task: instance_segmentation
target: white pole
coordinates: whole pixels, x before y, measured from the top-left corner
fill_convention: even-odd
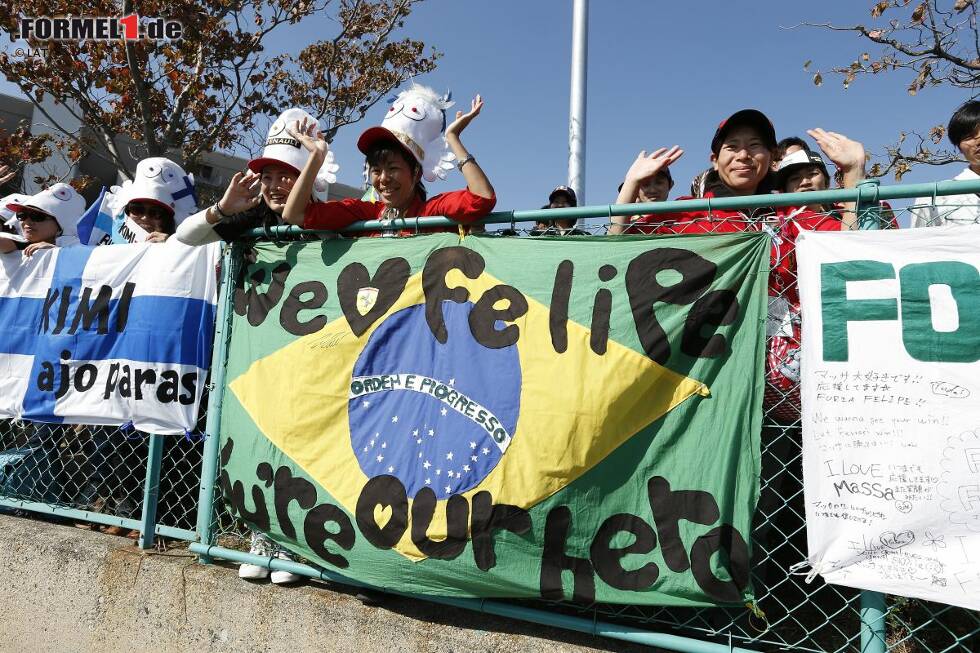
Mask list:
[[[569,152],[568,185],[574,189],[580,206],[585,205],[585,194],[586,120],[588,10],[588,0],[574,0],[573,12],[569,136]]]

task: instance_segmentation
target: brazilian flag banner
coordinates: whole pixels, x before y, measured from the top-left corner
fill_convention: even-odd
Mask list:
[[[749,577],[750,524],[759,493],[759,453],[769,241],[763,232],[726,235],[586,238],[494,238],[446,234],[282,244],[262,243],[249,248],[237,283],[220,433],[220,486],[234,515],[311,563],[379,587],[412,593],[464,597],[510,597],[685,606],[743,603],[753,598]]]

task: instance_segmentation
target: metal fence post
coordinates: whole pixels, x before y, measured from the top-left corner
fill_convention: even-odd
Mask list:
[[[883,653],[887,652],[886,635],[886,624],[885,617],[887,610],[885,594],[863,590],[860,595],[861,653]]]
[[[152,549],[155,539],[156,521],[159,493],[164,436],[159,434],[150,434],[144,487],[143,506],[141,520],[139,546],[143,549]]]
[[[198,540],[205,545],[213,544],[212,519],[214,514],[215,482],[217,478],[219,447],[218,437],[224,389],[227,346],[231,331],[234,284],[241,247],[234,244],[227,247],[222,258],[221,286],[216,319],[214,346],[211,368],[211,388],[209,398],[198,504],[197,525]],[[210,563],[210,557],[201,554],[199,561],[205,564]]]
[[[860,594],[860,625],[861,653],[885,653],[887,649],[886,639],[887,631],[885,616],[887,609],[885,594],[862,590]],[[884,228],[878,196],[879,192],[879,179],[866,179],[857,185],[859,193],[855,208],[859,230],[879,230]]]
[[[855,208],[858,230],[882,230],[880,205],[878,199],[879,179],[866,179],[858,184],[857,189],[859,193]]]

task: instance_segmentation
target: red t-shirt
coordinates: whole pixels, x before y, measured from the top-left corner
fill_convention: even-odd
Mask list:
[[[424,201],[419,195],[406,212],[407,218],[434,216],[442,216],[464,225],[469,224],[491,212],[497,202],[495,197],[485,198],[464,189],[440,194]],[[368,202],[357,199],[349,198],[338,201],[314,202],[308,204],[305,211],[303,227],[307,229],[332,230],[340,230],[358,221],[379,219],[386,206],[383,202]],[[428,228],[418,230],[419,234],[452,230],[448,228]],[[414,229],[401,229],[397,235],[412,235],[418,231]],[[382,232],[364,232],[361,236],[380,236]]]
[[[710,213],[706,210],[678,211],[667,213],[645,215],[638,218],[626,229],[624,233],[667,234],[690,234],[731,233],[749,230],[756,231],[760,229],[759,225],[742,211],[729,209],[712,209]],[[709,191],[705,193],[703,199],[715,198],[715,194]],[[691,196],[681,196],[677,201],[698,199]]]

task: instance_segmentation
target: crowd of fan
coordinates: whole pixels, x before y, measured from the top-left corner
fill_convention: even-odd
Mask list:
[[[367,129],[356,143],[364,156],[371,197],[318,202],[321,181],[336,169],[327,144],[311,116],[297,109],[289,109],[272,125],[263,155],[248,162],[248,170],[234,175],[219,202],[190,215],[178,215],[171,197],[159,192],[160,185],[134,183],[125,200],[124,215],[146,233],[145,242],[162,243],[175,240],[191,246],[240,239],[253,229],[291,224],[318,230],[340,230],[360,220],[379,220],[382,228],[359,236],[398,236],[446,228],[406,229],[399,219],[441,215],[477,231],[477,222],[495,208],[496,194],[486,174],[461,141],[461,134],[481,112],[484,103],[478,95],[467,112],[458,111],[448,126],[440,114],[435,133],[422,133],[432,126],[412,113],[431,117],[432,111],[420,110],[413,101],[445,106],[430,90],[421,88],[412,96],[401,96],[381,126]],[[614,218],[608,226],[609,234],[724,233],[748,230],[769,230],[774,242],[770,286],[770,354],[767,366],[767,399],[778,415],[790,421],[798,418],[798,399],[786,401],[798,384],[799,311],[792,244],[802,230],[858,230],[870,219],[882,226],[898,227],[887,205],[880,205],[867,216],[856,216],[854,203],[829,205],[816,202],[793,207],[673,211]],[[817,128],[808,131],[820,152],[796,135],[778,140],[773,124],[761,111],[746,109],[734,113],[717,127],[710,142],[710,167],[692,180],[689,194],[676,199],[715,198],[828,190],[834,185],[852,189],[866,177],[864,145],[838,133]],[[32,196],[16,194],[4,198],[3,207],[13,216],[2,228],[18,238],[0,238],[0,255],[20,250],[25,258],[44,250],[78,243],[76,224],[86,202],[67,184],[56,184]],[[616,199],[617,204],[665,202],[675,184],[669,167],[685,153],[676,146],[640,153],[627,170]],[[963,195],[922,199],[912,208],[913,226],[980,223],[980,196]],[[946,134],[969,164],[955,179],[980,179],[980,102],[971,100],[955,111]],[[430,145],[443,136],[466,183],[466,188],[428,197],[423,180],[444,176],[446,157],[439,157],[433,169]],[[573,218],[537,222],[531,236],[588,236]],[[563,185],[553,189],[543,210],[576,207],[576,191]],[[253,534],[252,553],[289,557],[260,534]],[[256,565],[241,565],[242,578],[265,578],[270,571]],[[109,478],[105,462],[93,466],[91,482],[104,484]],[[97,449],[104,453],[118,444],[100,429]],[[297,581],[292,573],[272,572],[273,583]],[[14,177],[9,168],[0,165],[0,186]],[[52,434],[44,424],[32,438],[39,441]],[[86,486],[85,493],[98,497],[102,489]],[[823,157],[835,166],[833,176]]]

